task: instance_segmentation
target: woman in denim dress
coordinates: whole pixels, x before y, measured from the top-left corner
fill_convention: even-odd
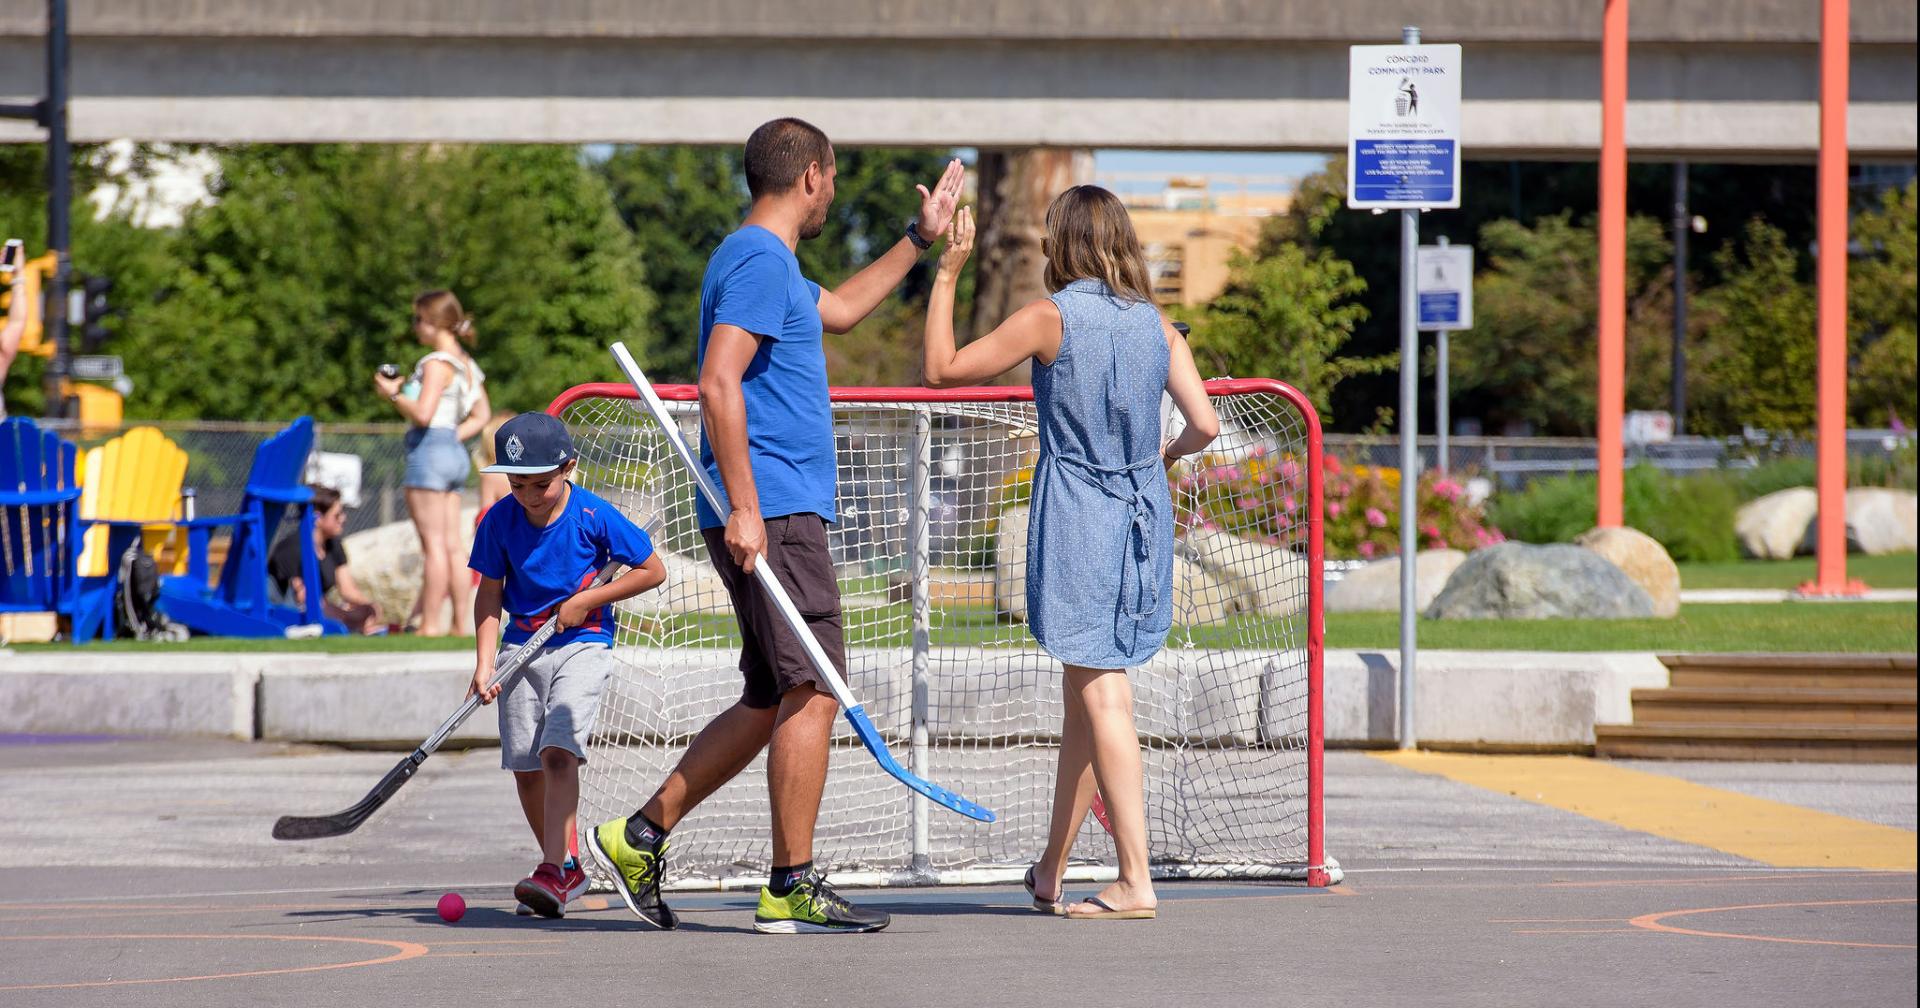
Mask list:
[[[1064,665],[1065,712],[1048,846],[1026,880],[1036,908],[1076,919],[1141,919],[1154,917],[1157,903],[1149,874],[1140,752],[1127,669],[1146,662],[1161,648],[1172,623],[1173,512],[1165,471],[1177,457],[1203,449],[1218,432],[1218,421],[1184,340],[1153,304],[1141,249],[1121,201],[1105,189],[1090,185],[1071,188],[1055,200],[1046,214],[1046,279],[1053,296],[1025,305],[991,333],[956,351],[951,323],[955,289],[975,234],[970,208],[954,218],[929,302],[924,369],[930,387],[958,385],[988,380],[1031,358],[1040,447],[1032,478],[1027,567],[1028,623],[1037,642]],[[1118,858],[1119,878],[1095,896],[1067,906],[1060,887],[1070,850],[1094,799],[1096,782],[1105,799]],[[1162,441],[1160,405],[1163,392],[1169,394],[1187,422],[1178,438]]]

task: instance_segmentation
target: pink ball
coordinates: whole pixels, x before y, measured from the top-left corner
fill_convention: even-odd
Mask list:
[[[442,920],[449,923],[457,922],[463,917],[466,907],[463,897],[458,894],[450,892],[442,896],[438,902],[438,913]]]

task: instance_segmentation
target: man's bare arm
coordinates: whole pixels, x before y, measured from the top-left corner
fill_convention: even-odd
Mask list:
[[[722,516],[726,522],[726,543],[736,562],[750,573],[765,544],[764,525],[760,517],[758,496],[748,451],[747,421],[742,379],[759,348],[762,337],[732,324],[715,324],[710,332],[698,384],[703,426],[727,495],[730,513]]]

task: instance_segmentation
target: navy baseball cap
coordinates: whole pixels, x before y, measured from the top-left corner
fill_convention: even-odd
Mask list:
[[[556,418],[541,412],[528,412],[515,416],[500,427],[495,436],[495,463],[482,469],[484,473],[528,475],[548,473],[573,460],[577,455],[566,426]]]

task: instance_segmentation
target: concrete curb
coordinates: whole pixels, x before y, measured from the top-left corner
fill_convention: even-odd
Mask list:
[[[85,651],[0,657],[0,732],[204,736],[371,745],[413,746],[458,706],[471,670],[471,656],[461,651],[352,654],[279,653],[139,655]],[[1424,652],[1420,655],[1417,735],[1422,745],[1483,750],[1586,750],[1594,743],[1594,724],[1630,722],[1632,688],[1667,686],[1668,671],[1651,652]],[[1058,729],[1044,712],[1057,709],[1058,679],[1045,657],[1023,652],[936,648],[935,673],[952,685],[954,668],[977,669],[1002,684],[1023,683],[1031,695],[934,724],[935,736],[976,741],[1009,734],[1046,736]],[[1151,740],[1177,736],[1263,741],[1285,705],[1253,688],[1181,707],[1171,687],[1171,663],[1190,659],[1172,650],[1136,674],[1145,735]],[[1398,682],[1397,651],[1328,651],[1325,672],[1327,745],[1355,747],[1391,746],[1397,742]],[[732,654],[681,652],[646,656],[647,680],[700,681],[701,713],[714,713],[732,701],[735,677]],[[901,735],[911,685],[894,675],[862,673],[863,653],[855,649],[851,681],[885,733]],[[497,716],[483,709],[454,734],[455,741],[497,741]],[[1264,660],[1250,653],[1224,652],[1226,664]],[[897,666],[899,655],[873,652],[874,665]],[[1296,676],[1298,663],[1280,663],[1271,672]],[[979,695],[962,684],[952,689],[955,696]],[[680,717],[663,734],[682,735]]]

